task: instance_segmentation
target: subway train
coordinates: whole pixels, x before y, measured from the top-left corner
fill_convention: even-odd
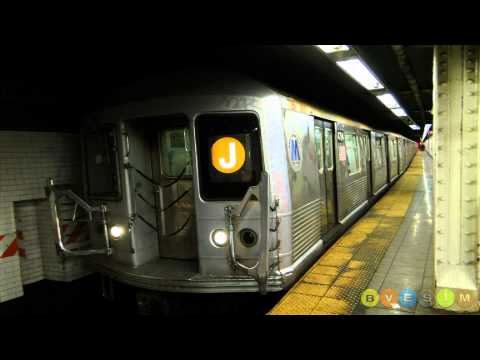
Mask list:
[[[212,293],[251,292],[267,293],[287,289],[316,261],[323,251],[344,233],[407,169],[416,151],[415,142],[397,134],[376,130],[362,123],[360,119],[353,120],[296,99],[256,81],[237,74],[219,72],[185,73],[181,75],[166,77],[131,87],[119,95],[117,102],[86,117],[81,129],[83,189],[76,192],[64,184],[49,183],[51,207],[57,230],[58,251],[64,256],[83,256],[106,278],[141,289],[170,292]],[[85,221],[88,225],[88,242],[77,248],[68,247],[68,235],[63,232],[65,221]],[[62,218],[61,197],[68,197],[75,203],[72,218]]]

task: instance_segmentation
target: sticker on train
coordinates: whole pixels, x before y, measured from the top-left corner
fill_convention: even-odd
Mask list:
[[[346,160],[346,150],[345,145],[341,145],[340,147],[339,145],[339,159],[340,161],[345,162]]]
[[[292,135],[289,140],[288,144],[289,150],[289,157],[290,163],[294,171],[298,172],[301,168],[302,162],[301,156],[300,145],[298,139],[295,135]]]
[[[242,143],[238,140],[232,137],[224,137],[219,139],[211,147],[212,164],[215,168],[215,169],[222,173],[229,174],[236,172],[245,164],[245,149]]]

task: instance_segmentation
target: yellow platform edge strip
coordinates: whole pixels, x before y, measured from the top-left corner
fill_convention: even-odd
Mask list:
[[[410,206],[415,194],[419,180],[423,173],[423,153],[417,153],[408,169],[384,196],[340,238],[336,241],[304,275],[282,298],[267,315],[347,315],[351,314],[359,302],[361,294],[367,287],[390,244],[396,235]]]

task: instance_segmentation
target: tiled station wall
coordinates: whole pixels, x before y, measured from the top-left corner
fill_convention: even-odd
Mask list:
[[[48,178],[53,177],[58,184],[71,184],[78,189],[81,176],[80,149],[79,137],[75,134],[46,132],[0,131],[0,303],[23,295],[23,285],[32,283],[44,279],[63,281],[70,281],[86,274],[90,271],[83,263],[82,258],[69,258],[65,260],[57,255],[55,245],[55,235],[45,190]]]

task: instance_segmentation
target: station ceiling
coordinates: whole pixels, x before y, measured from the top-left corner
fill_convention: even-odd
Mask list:
[[[122,88],[145,78],[151,78],[166,72],[179,71],[186,67],[221,67],[251,76],[293,96],[356,119],[378,129],[397,132],[416,140],[421,132],[414,132],[381,103],[368,91],[358,84],[326,57],[318,47],[311,45],[228,45],[164,46],[144,48],[120,47],[109,47],[105,45],[100,48],[64,48],[60,51],[47,49],[29,49],[9,58],[0,70],[0,101],[1,129],[22,130],[70,131],[78,129],[79,120],[82,116],[111,102],[117,89]],[[433,46],[352,45],[357,52],[394,95],[409,115],[423,129],[423,124],[431,122]]]

